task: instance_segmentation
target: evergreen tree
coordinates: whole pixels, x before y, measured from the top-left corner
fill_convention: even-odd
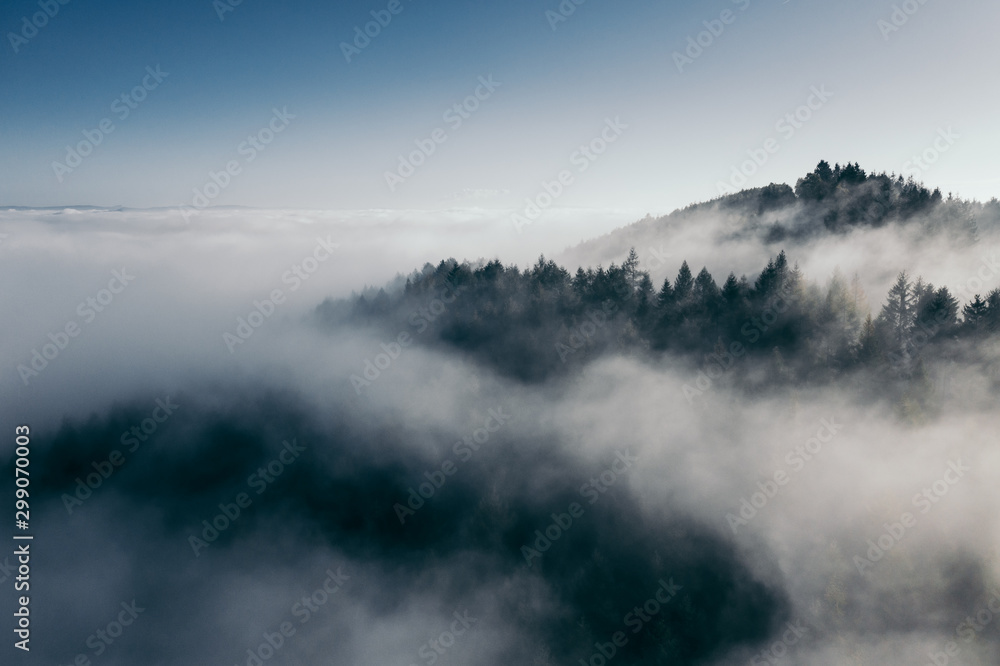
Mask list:
[[[918,328],[929,328],[934,331],[935,335],[942,334],[949,335],[957,325],[959,308],[957,299],[953,298],[946,287],[942,287],[920,299],[917,304],[917,313],[914,331]]]
[[[867,300],[856,273],[848,286],[840,272],[835,272],[825,292],[804,282],[783,251],[768,263],[752,288],[746,277],[729,273],[721,290],[705,267],[694,278],[686,261],[681,266],[675,283],[665,278],[659,291],[631,259],[607,269],[577,269],[572,277],[561,267],[543,257],[522,273],[515,265],[504,267],[497,259],[480,266],[448,260],[397,279],[392,288],[367,287],[348,301],[325,301],[316,309],[321,321],[329,325],[352,321],[395,331],[450,284],[468,288],[467,295],[426,321],[434,323],[426,339],[447,343],[500,366],[517,377],[536,380],[566,367],[564,357],[538,341],[555,340],[581,322],[589,309],[611,298],[624,316],[612,316],[599,328],[600,333],[587,341],[587,352],[571,356],[577,363],[615,348],[628,352],[644,349],[670,349],[675,353],[707,354],[717,340],[732,341],[755,335],[747,351],[763,361],[776,347],[795,376],[821,378],[858,364],[880,364],[888,360],[898,372],[880,373],[873,379],[879,387],[893,390],[912,383],[919,372],[921,356],[928,365],[953,353],[952,345],[942,345],[959,332],[978,338],[1000,333],[1000,288],[975,298],[963,308],[946,287],[936,287],[919,278],[911,284],[905,272],[898,275],[877,318],[868,311]],[[787,306],[777,313],[774,297],[784,282]],[[970,357],[982,353],[975,344],[965,345]],[[632,288],[629,275],[638,281]]]
[[[728,308],[732,308],[739,304],[742,296],[740,284],[734,273],[730,272],[721,290],[721,295]]]
[[[640,279],[639,262],[638,256],[634,247],[632,247],[622,265],[622,269],[627,280],[632,289],[638,288]]]
[[[834,182],[833,172],[828,162],[822,159],[817,166],[815,172],[822,182],[829,184]]]
[[[830,346],[835,356],[842,361],[846,361],[851,346],[854,342],[861,326],[861,318],[852,295],[839,271],[836,270],[831,279],[824,306],[825,316],[831,328],[830,337]]]
[[[977,293],[973,300],[963,308],[963,327],[974,333],[981,332],[985,327],[988,311],[988,306],[986,301]]]
[[[857,162],[853,164],[848,163],[841,171],[837,179],[839,182],[843,182],[852,185],[863,183],[868,178],[865,172]]]
[[[380,315],[388,313],[391,305],[389,297],[384,288],[380,288],[375,298],[371,304],[371,311]]]
[[[577,270],[575,275],[572,280],[572,286],[577,295],[581,298],[588,292],[592,275],[589,271],[585,271],[581,266]]]
[[[637,289],[636,319],[641,324],[647,319],[652,310],[652,302],[655,297],[655,290],[648,273],[642,273]]]
[[[755,282],[754,289],[755,295],[759,301],[764,302],[777,292],[785,283],[788,276],[787,258],[783,250],[775,260],[770,260]]]
[[[829,164],[825,160],[819,162],[815,170],[797,181],[795,189],[796,196],[807,201],[820,201],[832,192],[836,184],[834,173]]]
[[[918,277],[917,281],[914,284],[912,290],[912,299],[915,305],[916,311],[919,312],[922,305],[934,295],[935,291],[933,284],[923,282],[922,277]]]
[[[865,290],[862,287],[859,274],[855,272],[852,278],[850,292],[854,307],[859,316],[866,315],[870,312],[870,308]]]
[[[689,267],[686,261],[683,261],[674,283],[674,290],[675,300],[679,303],[686,301],[692,293],[694,281]]]
[[[713,301],[719,294],[719,290],[717,285],[710,273],[708,272],[706,267],[703,267],[696,278],[694,284],[692,293],[695,299],[701,302]]]
[[[668,278],[665,278],[657,297],[657,307],[660,309],[664,309],[671,306],[676,302],[674,290]]]
[[[707,268],[703,267],[696,278],[692,292],[692,299],[700,312],[709,322],[716,322],[721,308],[719,288]]]
[[[889,291],[887,302],[883,307],[880,316],[892,334],[894,341],[902,351],[908,341],[909,333],[914,321],[915,309],[913,299],[913,289],[904,270],[897,277],[896,281]]]
[[[863,364],[868,365],[872,365],[876,363],[881,359],[882,351],[878,333],[873,321],[870,312],[863,323],[859,339],[858,350],[858,360]]]
[[[987,310],[985,318],[986,329],[991,333],[996,333],[1000,328],[1000,289],[993,289],[988,294],[986,298]]]

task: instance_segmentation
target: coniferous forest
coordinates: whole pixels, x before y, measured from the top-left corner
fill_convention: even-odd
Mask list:
[[[317,320],[325,327],[350,324],[371,327],[388,336],[418,327],[420,343],[454,350],[522,382],[540,382],[577,371],[583,365],[606,354],[625,354],[653,362],[666,357],[690,364],[696,373],[725,370],[725,383],[752,391],[770,385],[805,386],[859,378],[858,389],[890,398],[910,415],[934,406],[934,394],[926,363],[980,363],[995,377],[997,369],[977,352],[980,345],[1000,332],[1000,287],[977,293],[962,304],[945,284],[935,285],[903,270],[885,294],[869,294],[857,275],[806,276],[783,249],[755,274],[715,276],[682,260],[676,275],[654,284],[632,247],[621,263],[592,267],[565,268],[544,257],[525,269],[495,259],[470,263],[450,259],[427,265],[388,288],[369,289],[349,300],[328,300],[316,309]],[[960,244],[976,243],[979,225],[1000,229],[1000,201],[980,204],[947,198],[912,181],[883,174],[869,176],[857,164],[833,167],[821,161],[815,170],[799,180],[796,187],[771,186],[724,197],[712,204],[724,209],[738,208],[751,220],[769,210],[795,207],[787,228],[774,224],[763,232],[778,244],[793,237],[841,234],[856,226],[914,225],[923,233],[943,232]],[[689,400],[701,392],[693,381],[684,390]],[[746,358],[761,374],[733,361]],[[356,389],[366,386],[362,376],[354,374]],[[984,266],[991,274],[1000,271],[1000,264]],[[427,309],[437,299],[438,312]]]
[[[990,0],[608,2],[439,0],[159,1],[3,0],[0,184],[0,476],[10,538],[0,557],[1,666],[999,666],[1000,635],[1000,133],[997,129],[1000,3]]]
[[[100,276],[100,290],[51,304],[47,315],[21,327],[11,410],[30,427],[31,515],[39,520],[39,577],[103,575],[100,611],[138,615],[122,642],[94,643],[116,615],[94,621],[89,603],[76,608],[61,587],[39,589],[39,627],[70,615],[76,629],[42,649],[55,662],[80,663],[100,647],[130,666],[176,625],[199,646],[194,663],[415,664],[647,665],[802,664],[939,664],[958,647],[967,664],[994,664],[1000,629],[988,604],[1000,604],[996,403],[1000,387],[1000,266],[992,250],[1000,237],[1000,203],[962,200],[892,174],[868,174],[859,166],[822,163],[794,183],[747,190],[635,222],[522,266],[501,256],[442,258],[421,249],[418,270],[396,273],[404,263],[385,261],[377,286],[363,286],[368,266],[352,221],[323,228],[292,211],[246,262],[242,246],[227,260],[218,253],[255,214],[220,210],[193,246],[189,226],[163,227],[153,213],[97,210],[74,213],[111,230],[138,219],[111,256],[108,235],[82,235],[92,264],[114,255],[116,281],[90,266],[78,280]],[[15,242],[44,258],[61,250],[67,212],[7,212],[25,218]],[[46,262],[28,258],[17,266],[43,285]],[[200,259],[182,272],[158,253]],[[155,234],[169,249],[129,241],[130,235]],[[64,320],[81,299],[94,317]]]

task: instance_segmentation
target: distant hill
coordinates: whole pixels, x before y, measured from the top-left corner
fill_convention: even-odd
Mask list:
[[[822,160],[813,171],[798,179],[794,188],[787,184],[775,184],[745,190],[706,202],[691,205],[662,217],[648,217],[603,236],[586,241],[557,256],[556,260],[566,265],[599,265],[622,260],[633,246],[646,261],[643,249],[660,247],[679,234],[690,233],[690,226],[704,226],[716,243],[753,238],[765,243],[791,248],[826,236],[844,234],[859,229],[873,229],[896,224],[929,236],[942,236],[957,245],[973,243],[984,232],[990,234],[1000,231],[1000,202],[995,198],[985,203],[944,196],[940,191],[895,174],[868,174],[857,164],[831,166]]]

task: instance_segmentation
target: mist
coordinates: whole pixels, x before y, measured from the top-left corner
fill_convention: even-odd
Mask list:
[[[834,324],[822,323],[788,338],[796,319],[758,343],[720,323],[719,335],[693,343],[682,323],[644,325],[638,290],[599,300],[572,301],[568,279],[535,257],[549,251],[567,271],[621,262],[632,245],[655,284],[674,277],[683,262],[761,282],[780,251],[786,252],[803,312],[824,302],[836,271],[864,288],[849,312],[889,330],[879,312],[899,271],[951,289],[962,305],[1000,284],[990,268],[996,229],[982,221],[974,239],[926,229],[936,211],[879,226],[780,238],[744,231],[790,221],[805,204],[752,217],[717,202],[559,253],[539,238],[492,247],[463,220],[381,215],[384,233],[373,233],[370,219],[276,211],[214,209],[188,224],[172,211],[8,211],[3,214],[4,352],[3,419],[31,429],[32,587],[33,657],[46,663],[527,664],[862,664],[993,663],[998,646],[1000,466],[996,446],[997,338],[958,320],[948,334],[908,347],[900,362],[864,361],[861,323],[846,324],[845,361],[815,361],[812,341],[834,336]],[[747,286],[745,308],[758,317],[774,304]],[[13,475],[13,448],[2,461]],[[450,224],[472,235],[452,238]]]

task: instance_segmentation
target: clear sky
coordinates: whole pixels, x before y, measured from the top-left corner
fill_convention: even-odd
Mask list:
[[[985,200],[1000,193],[998,94],[1000,4],[984,0],[911,0],[904,8],[889,0],[701,0],[694,2],[627,0],[467,2],[418,0],[322,2],[279,0],[136,2],[101,0],[5,0],[0,11],[0,205],[120,205],[140,207],[195,205],[214,171],[222,187],[209,186],[207,203],[281,208],[422,209],[475,206],[517,210],[566,170],[568,177],[553,207],[644,209],[655,214],[714,196],[751,150],[767,158],[745,185],[791,182],[821,159],[859,162],[869,170],[906,171],[943,190]],[[343,46],[376,17],[369,37],[346,58]],[[807,121],[777,126],[779,120],[810,100],[816,109],[798,111]],[[699,34],[704,47],[691,48],[680,72],[676,58]],[[432,154],[415,156],[413,174],[399,163],[419,147]],[[593,140],[603,154],[585,158],[577,149]],[[906,161],[926,151],[935,161],[923,168]],[[66,149],[83,144],[79,163]]]

